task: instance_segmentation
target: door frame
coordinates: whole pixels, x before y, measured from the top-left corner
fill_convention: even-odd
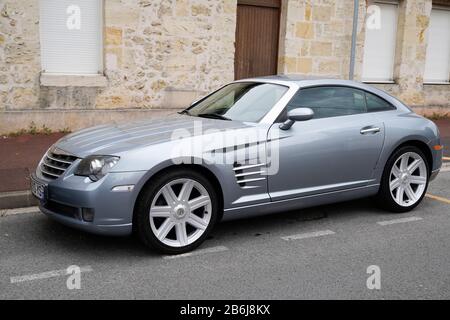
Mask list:
[[[282,5],[282,0],[237,0],[237,4],[240,5],[246,5],[253,6],[266,7],[277,8],[281,9]]]
[[[275,74],[278,74],[280,67],[280,53],[282,42],[281,37],[284,32],[283,25],[283,16],[284,4],[285,0],[237,0],[236,15],[236,23],[235,40],[235,44],[237,39],[237,11],[239,5],[243,5],[261,7],[273,8],[278,9],[278,32],[276,48],[276,54],[275,58],[276,64],[276,69]],[[234,69],[234,80],[237,81],[236,77],[235,66]],[[234,58],[234,64],[236,64],[236,52]]]

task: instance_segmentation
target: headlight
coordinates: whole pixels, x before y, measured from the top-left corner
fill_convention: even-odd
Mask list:
[[[120,158],[113,156],[88,156],[82,160],[75,171],[75,175],[83,176],[87,176],[93,181],[97,181],[104,177],[110,170],[113,167],[117,164]]]

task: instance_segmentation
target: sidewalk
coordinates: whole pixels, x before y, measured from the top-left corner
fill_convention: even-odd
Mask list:
[[[0,209],[8,209],[16,207],[23,207],[33,205],[37,203],[28,190],[30,185],[29,177],[30,173],[34,171],[38,163],[48,148],[65,134],[61,133],[53,133],[48,135],[42,134],[35,135],[27,134],[15,137],[8,137],[0,136],[0,149],[1,153],[0,162]]]
[[[5,205],[10,197],[15,197],[14,203],[7,207],[12,208],[18,204],[23,202],[23,206],[34,203],[34,199],[29,194],[29,174],[34,171],[41,158],[48,148],[65,134],[63,133],[53,133],[47,135],[41,134],[33,135],[27,134],[16,137],[0,137],[0,148],[2,156],[0,158],[0,208],[6,208]],[[450,157],[450,119],[434,121],[439,127],[444,147],[444,156]]]
[[[450,119],[446,119],[444,120],[436,120],[434,121],[437,125],[439,127],[441,138],[441,142],[444,146],[444,157],[450,157]]]

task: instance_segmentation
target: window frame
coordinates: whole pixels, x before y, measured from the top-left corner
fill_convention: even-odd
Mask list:
[[[366,43],[365,43],[367,35],[367,28],[365,32],[364,49],[361,73],[361,80],[363,83],[386,84],[396,84],[395,77],[396,79],[395,72],[395,63],[397,56],[397,52],[398,32],[399,28],[400,6],[400,0],[377,0],[370,4],[383,4],[392,5],[396,6],[395,36],[393,56],[393,62],[391,67],[392,75],[390,79],[378,79],[364,78],[364,70],[365,58],[364,58],[366,47]],[[366,23],[366,20],[363,21]]]
[[[333,118],[337,118],[351,116],[355,116],[375,113],[384,112],[388,112],[397,111],[398,109],[397,107],[386,99],[375,93],[369,90],[362,88],[346,85],[333,84],[327,85],[322,84],[320,85],[316,85],[304,87],[300,87],[295,93],[285,106],[285,108],[281,111],[279,115],[275,121],[275,123],[281,123],[287,120],[287,112],[289,104],[298,94],[300,94],[302,90],[310,89],[314,88],[333,87],[338,87],[347,88],[360,91],[364,93],[365,109],[366,111],[362,113],[358,113],[347,115],[342,115],[323,118],[313,118],[309,121],[326,119]],[[367,94],[371,94],[385,102],[393,108],[389,110],[367,111]]]
[[[426,51],[425,63],[424,67],[423,82],[424,85],[450,85],[450,69],[447,80],[441,81],[430,81],[426,79],[425,78],[425,73],[426,63],[428,56],[427,52]],[[432,5],[432,8],[430,14],[430,24],[431,22],[431,14],[433,10],[441,10],[446,11],[450,13],[450,7],[445,6],[441,5]],[[428,42],[426,50],[428,51],[429,42]],[[450,57],[448,57],[449,61],[449,65],[450,63]],[[428,34],[428,39],[427,41],[429,41],[429,36]],[[428,33],[431,31],[429,28]]]
[[[57,73],[48,72],[43,69],[42,60],[40,64],[40,75],[39,79],[41,87],[66,87],[70,86],[85,87],[108,87],[108,80],[105,74],[105,0],[99,0],[100,11],[99,17],[100,21],[100,25],[98,37],[100,39],[98,51],[99,64],[97,73],[90,73],[76,74],[62,71]],[[41,31],[39,31],[39,44],[42,40],[41,35]],[[41,19],[40,13],[39,18]]]

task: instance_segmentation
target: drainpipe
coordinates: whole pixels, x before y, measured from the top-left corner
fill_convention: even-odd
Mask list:
[[[354,79],[355,59],[356,44],[357,30],[358,25],[359,7],[359,0],[354,0],[353,24],[352,32],[351,49],[350,66],[349,75],[349,79],[352,80]]]

